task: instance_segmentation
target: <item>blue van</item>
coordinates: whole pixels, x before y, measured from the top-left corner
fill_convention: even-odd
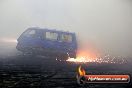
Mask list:
[[[29,53],[33,55],[45,55],[57,57],[61,58],[65,58],[65,59],[69,56],[73,58],[76,58],[77,44],[76,37],[75,33],[61,31],[49,29],[43,28],[39,28],[31,27],[33,28],[28,28],[27,30],[23,32],[17,40],[18,42],[17,47],[16,45],[17,50],[21,51],[25,54]]]

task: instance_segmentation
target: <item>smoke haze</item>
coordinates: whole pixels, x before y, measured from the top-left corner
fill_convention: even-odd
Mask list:
[[[0,0],[0,38],[15,38],[17,39],[24,30],[29,27],[38,27],[55,29],[69,31],[76,32],[77,36],[78,36],[79,48],[84,49],[84,48],[89,51],[94,52],[98,52],[109,53],[113,55],[118,55],[132,57],[132,33],[132,1],[130,0]],[[0,46],[3,47],[3,45]]]

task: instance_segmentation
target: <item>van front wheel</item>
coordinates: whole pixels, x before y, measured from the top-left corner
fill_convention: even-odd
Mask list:
[[[31,52],[23,52],[23,56],[35,57],[37,55],[35,53]]]

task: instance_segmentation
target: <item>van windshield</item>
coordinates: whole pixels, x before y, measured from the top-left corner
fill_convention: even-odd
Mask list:
[[[36,30],[27,30],[23,35],[23,36],[30,37],[34,37],[36,34]]]
[[[72,35],[70,34],[62,34],[60,40],[64,42],[72,42]]]

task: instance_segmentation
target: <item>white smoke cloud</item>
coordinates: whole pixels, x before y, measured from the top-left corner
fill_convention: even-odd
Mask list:
[[[132,34],[131,36],[132,28],[132,1],[130,0],[77,0],[3,0],[1,1],[0,2],[0,37],[14,37],[18,38],[21,33],[27,28],[32,26],[36,26],[50,28],[55,28],[61,30],[67,30],[71,31],[76,32],[82,45],[81,47],[85,47],[87,46],[86,42],[92,44],[100,50],[111,53],[112,54],[124,56],[131,56],[132,48],[132,38],[131,40]],[[90,46],[86,48],[89,49]]]

